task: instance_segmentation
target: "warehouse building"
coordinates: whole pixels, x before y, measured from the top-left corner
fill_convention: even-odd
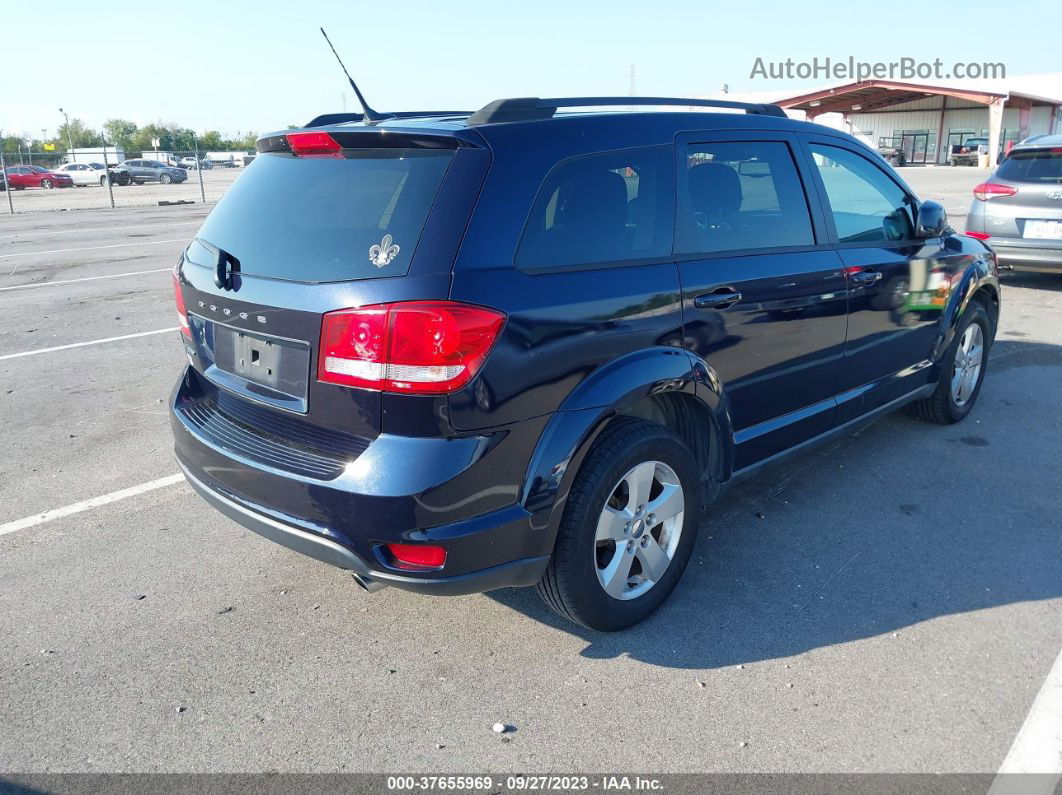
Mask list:
[[[1007,151],[1011,145],[1032,135],[1062,132],[1062,96],[1049,97],[996,87],[991,90],[975,88],[875,80],[866,80],[825,88],[808,93],[773,100],[788,111],[803,111],[809,121],[830,122],[824,114],[840,114],[840,127],[876,147],[882,142],[893,142],[903,150],[908,164],[945,164],[951,151],[969,138],[989,138],[990,166],[994,167],[998,153]],[[1056,93],[1062,95],[1062,84]]]

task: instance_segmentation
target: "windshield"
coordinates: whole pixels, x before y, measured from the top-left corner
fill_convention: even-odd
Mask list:
[[[998,177],[1011,181],[1030,182],[1051,184],[1062,183],[1062,148],[1057,147],[1050,149],[1028,150],[1013,151],[1000,166],[997,172]]]
[[[48,173],[48,170],[42,167],[34,165],[28,166],[28,167],[32,172],[37,173]]]
[[[198,238],[229,253],[239,261],[241,272],[283,279],[316,282],[405,275],[431,207],[453,155],[451,150],[402,148],[346,149],[342,158],[296,157],[282,152],[259,155],[235,181],[204,223]],[[188,254],[190,260],[213,268],[214,259],[205,248],[192,244]]]

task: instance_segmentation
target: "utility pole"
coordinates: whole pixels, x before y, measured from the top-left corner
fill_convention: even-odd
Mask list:
[[[635,66],[632,62],[630,66],[629,75],[629,87],[628,96],[633,97],[636,95],[635,86],[636,75]],[[633,111],[634,105],[628,106],[628,110]]]
[[[76,162],[76,156],[73,150],[74,149],[72,139],[69,118],[65,111],[60,106],[59,112],[63,114],[65,119],[69,150],[71,157],[71,162]]]
[[[205,205],[205,193],[202,173],[203,169],[203,163],[200,161],[197,138],[193,131],[194,158],[195,156],[196,167],[201,193],[201,200]]]
[[[2,150],[0,150],[0,172],[3,172],[5,181],[5,193],[6,191],[9,207],[9,212],[13,215],[14,213],[12,197],[13,190],[9,182],[7,182],[6,164],[5,164]]]
[[[109,164],[107,154],[107,142],[105,138],[100,138],[103,142],[103,155],[105,180],[109,195],[110,203],[112,209],[115,207],[111,175],[109,171]]]

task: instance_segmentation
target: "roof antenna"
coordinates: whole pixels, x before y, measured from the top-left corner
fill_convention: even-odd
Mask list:
[[[381,113],[374,110],[370,107],[350,75],[331,42],[324,29],[320,27],[321,32],[344,72],[363,110],[363,115],[366,120],[373,122],[385,120],[392,117],[387,114]]]

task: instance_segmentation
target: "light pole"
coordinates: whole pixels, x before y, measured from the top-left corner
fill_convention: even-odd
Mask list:
[[[76,162],[76,156],[73,150],[72,138],[68,115],[67,115],[65,111],[60,107],[58,111],[64,115],[66,129],[67,133],[69,150],[71,158],[71,162]]]

